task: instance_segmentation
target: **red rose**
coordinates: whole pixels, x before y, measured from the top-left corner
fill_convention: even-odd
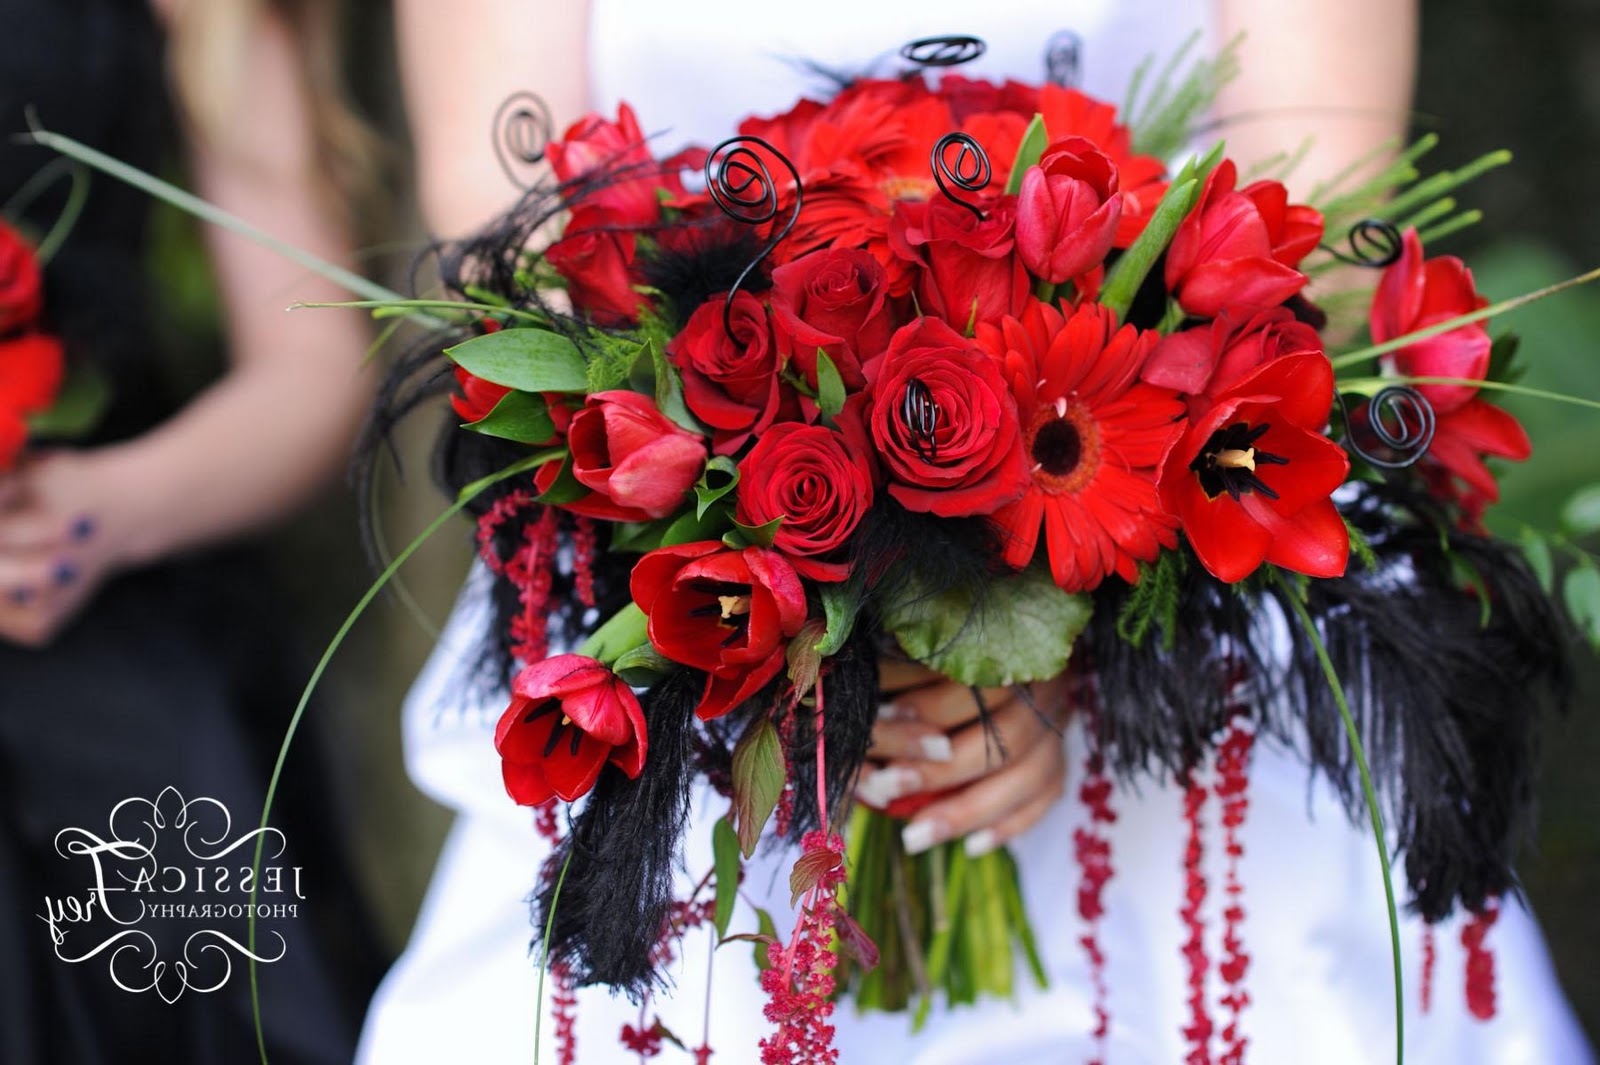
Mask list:
[[[676,510],[704,469],[706,454],[702,439],[677,425],[660,413],[650,398],[631,391],[621,390],[589,394],[582,409],[573,416],[567,432],[573,477],[596,494],[566,506],[575,512],[612,521],[636,521],[666,517]]]
[[[668,345],[668,354],[682,374],[686,403],[694,414],[713,429],[714,452],[726,455],[738,450],[754,433],[763,432],[776,416],[781,402],[780,382],[781,356],[774,339],[766,310],[757,298],[742,290],[734,295],[730,318],[732,338],[724,328],[723,311],[726,295],[717,295],[696,309],[683,331]]]
[[[1279,305],[1300,291],[1308,279],[1294,267],[1321,240],[1322,219],[1312,207],[1288,205],[1286,192],[1279,182],[1262,181],[1235,192],[1236,170],[1232,160],[1222,160],[1207,178],[1199,203],[1179,227],[1167,252],[1165,282],[1186,312],[1199,317],[1214,317],[1227,305],[1258,311]]]
[[[866,392],[850,398],[847,413],[864,406],[870,435],[890,475],[889,492],[904,508],[949,517],[987,514],[1020,497],[1029,484],[1015,402],[995,360],[937,318],[922,318],[897,331]]]
[[[862,365],[882,353],[895,326],[888,299],[886,271],[871,255],[859,249],[833,248],[806,255],[772,271],[771,305],[774,324],[790,353],[790,357],[812,386],[816,387],[816,350],[823,349],[839,370],[846,387],[857,390],[865,384]]]
[[[1373,342],[1380,343],[1487,306],[1487,299],[1477,293],[1472,274],[1459,258],[1447,255],[1424,261],[1420,239],[1413,228],[1404,233],[1401,257],[1385,270],[1372,301],[1369,319]],[[1383,358],[1386,365],[1404,375],[1483,379],[1490,361],[1491,341],[1483,324],[1478,321],[1408,345]],[[1478,391],[1471,385],[1422,385],[1416,387],[1442,413],[1460,408]]]
[[[62,380],[64,359],[62,344],[56,337],[40,334],[27,334],[0,342],[0,410],[25,415],[43,411],[53,403]]]
[[[1034,276],[1051,284],[1062,284],[1099,266],[1112,246],[1121,211],[1116,167],[1089,141],[1081,137],[1069,137],[1050,144],[1037,165],[1029,167],[1023,177],[1017,202],[1016,229],[1017,248],[1024,264]]]
[[[635,321],[645,301],[634,287],[635,280],[631,272],[636,250],[636,236],[620,227],[618,216],[603,208],[581,207],[574,212],[562,239],[546,250],[545,259],[567,283],[567,290],[574,307],[597,324],[612,327],[628,325]]]
[[[783,422],[767,430],[739,466],[740,478],[737,489],[737,520],[757,527],[782,516],[773,546],[784,554],[802,576],[821,581],[839,581],[849,576],[849,564],[836,557],[873,503],[873,475],[865,440],[857,422],[841,418],[845,433],[822,427]]]
[[[786,642],[801,630],[807,613],[803,584],[792,566],[777,552],[753,546],[734,552],[719,542],[702,542],[660,548],[644,556],[633,568],[630,587],[634,601],[648,616],[649,641],[667,658],[708,673],[707,686],[695,713],[704,721],[731,711],[760,690],[785,664]]]
[[[1029,293],[1028,273],[1016,252],[1015,205],[1007,203],[992,204],[981,221],[972,212],[940,195],[928,201],[896,201],[890,224],[889,243],[896,256],[917,266],[915,290],[923,313],[939,316],[965,332],[969,323],[998,321],[1001,317],[1020,314]]]
[[[565,653],[522,669],[512,682],[512,701],[498,722],[495,741],[508,794],[520,805],[537,805],[555,797],[571,802],[590,791],[608,760],[632,779],[640,774],[647,754],[647,731],[642,709],[631,689],[606,666],[591,658]]]
[[[40,314],[42,301],[41,292],[41,275],[33,249],[17,231],[0,220],[0,334],[9,333],[33,322]]]
[[[561,140],[550,144],[546,150],[553,172],[562,183],[594,176],[600,177],[594,188],[582,191],[582,204],[608,210],[620,225],[643,226],[659,221],[661,208],[657,189],[672,187],[664,178],[663,168],[653,159],[632,108],[625,102],[619,106],[618,121],[613,123],[591,112],[567,129]]]
[[[1217,405],[1191,425],[1163,460],[1158,485],[1162,505],[1179,520],[1197,556],[1208,571],[1225,582],[1237,582],[1256,570],[1263,561],[1315,577],[1343,576],[1349,549],[1348,532],[1330,497],[1349,472],[1345,450],[1322,434],[1333,399],[1334,380],[1331,365],[1323,354],[1301,354],[1270,361],[1218,396]]]
[[[1215,397],[1264,363],[1293,354],[1324,351],[1316,330],[1297,320],[1289,310],[1279,307],[1253,314],[1224,310],[1212,323],[1177,332],[1161,339],[1141,373],[1144,381],[1188,395],[1191,417],[1202,417],[1214,404]]]

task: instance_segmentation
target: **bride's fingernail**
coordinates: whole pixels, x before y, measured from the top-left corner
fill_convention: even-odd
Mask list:
[[[954,759],[953,748],[950,738],[945,734],[941,733],[922,737],[919,742],[924,757],[931,761],[948,762]]]
[[[79,571],[76,565],[72,562],[63,560],[56,564],[52,574],[52,578],[55,584],[60,587],[68,586],[77,580]]]
[[[921,789],[921,777],[916,770],[904,767],[891,767],[874,771],[861,780],[856,789],[858,797],[869,806],[881,807],[902,796],[914,793]]]
[[[902,844],[908,854],[918,854],[944,841],[947,836],[946,830],[942,823],[935,821],[917,821],[907,824],[902,833]]]
[[[895,702],[883,702],[878,706],[877,719],[885,722],[908,721],[917,720],[917,715],[914,708]]]
[[[9,591],[8,596],[10,602],[17,606],[25,606],[32,600],[34,593],[32,588],[18,586]]]
[[[968,858],[978,858],[993,851],[999,846],[1000,842],[998,835],[991,829],[983,829],[967,835],[963,842],[963,849]]]
[[[95,526],[93,518],[89,516],[80,516],[73,524],[70,531],[71,538],[80,542],[88,539],[94,534]]]

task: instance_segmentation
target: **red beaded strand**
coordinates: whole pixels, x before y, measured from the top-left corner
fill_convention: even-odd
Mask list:
[[[1224,953],[1218,968],[1225,988],[1220,1004],[1229,1012],[1221,1037],[1223,1043],[1219,1065],[1244,1065],[1247,1042],[1240,1019],[1251,999],[1244,982],[1251,958],[1244,948],[1241,931],[1245,916],[1243,901],[1244,888],[1239,869],[1244,852],[1240,834],[1246,822],[1249,807],[1248,776],[1255,734],[1244,707],[1235,707],[1226,735],[1218,750],[1216,791],[1221,805],[1226,859],[1223,939]]]
[[[1190,1020],[1181,1031],[1190,1046],[1184,1059],[1185,1065],[1210,1065],[1210,1039],[1215,1027],[1208,1013],[1206,998],[1206,979],[1209,963],[1205,947],[1205,925],[1203,913],[1208,887],[1203,868],[1203,809],[1209,791],[1191,774],[1186,781],[1183,800],[1185,821],[1188,831],[1184,854],[1185,891],[1183,904],[1179,912],[1189,936],[1181,950],[1187,964],[1188,1004],[1190,1008]]]
[[[1087,744],[1084,762],[1084,780],[1077,793],[1088,814],[1087,823],[1074,831],[1074,849],[1080,872],[1078,892],[1078,911],[1087,928],[1079,941],[1087,956],[1095,1026],[1096,1054],[1090,1065],[1103,1065],[1111,1021],[1106,973],[1106,956],[1099,938],[1100,921],[1105,912],[1104,893],[1106,885],[1114,874],[1109,826],[1115,823],[1117,816],[1111,805],[1112,784],[1106,773],[1096,734],[1097,716],[1092,690],[1084,705],[1084,727]]]
[[[1482,911],[1472,913],[1462,929],[1461,942],[1467,953],[1465,972],[1465,984],[1467,1007],[1474,1018],[1485,1021],[1492,1019],[1496,1013],[1495,962],[1493,952],[1484,944],[1488,933],[1499,917],[1499,902],[1490,898]]]
[[[1432,924],[1424,924],[1422,943],[1422,968],[1419,981],[1421,1010],[1425,1014],[1429,1012],[1431,1007],[1433,979],[1436,962],[1436,948],[1434,928]]]

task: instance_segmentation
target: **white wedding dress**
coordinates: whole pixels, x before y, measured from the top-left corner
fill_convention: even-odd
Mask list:
[[[1059,29],[1079,34],[1084,88],[1120,104],[1134,65],[1147,52],[1166,57],[1212,16],[1202,0],[919,1],[811,0],[796,5],[593,0],[590,31],[592,105],[608,115],[626,98],[648,131],[665,130],[663,149],[685,140],[708,145],[730,135],[740,114],[780,112],[817,85],[795,60],[857,70],[913,37],[966,32],[986,39],[990,51],[962,74],[1042,80],[1044,42]],[[472,700],[463,673],[488,622],[485,573],[479,568],[468,582],[439,645],[405,703],[407,767],[420,789],[458,812],[409,945],[380,988],[366,1022],[359,1061],[373,1065],[533,1062],[537,968],[527,898],[548,845],[535,837],[529,813],[506,798],[491,737],[503,703]],[[1291,755],[1258,746],[1250,778],[1250,813],[1243,835],[1249,1006],[1244,1015],[1249,1061],[1263,1065],[1344,1065],[1392,1060],[1394,1044],[1390,949],[1381,880],[1371,840]],[[1085,814],[1070,798],[1012,846],[1051,980],[1046,992],[1021,979],[1019,999],[938,1013],[915,1039],[904,1016],[857,1017],[847,1005],[834,1015],[844,1065],[981,1063],[1052,1065],[1090,1060],[1093,1022],[1089,972],[1080,941],[1072,835]],[[1177,789],[1152,784],[1115,794],[1114,867],[1099,935],[1106,956],[1112,1026],[1107,1065],[1175,1065],[1185,1059],[1186,969],[1181,957],[1184,823]],[[1407,1060],[1442,1065],[1585,1065],[1591,1055],[1554,979],[1537,927],[1520,906],[1510,901],[1488,939],[1498,966],[1499,1016],[1481,1023],[1466,1013],[1458,922],[1438,927],[1432,1010],[1419,1009],[1422,928],[1414,919],[1404,922]],[[650,1007],[691,1048],[707,1037],[722,1065],[753,1065],[768,1029],[747,943],[719,951],[712,984],[709,931],[699,930],[686,941],[672,975],[677,990]],[[577,1007],[578,1060],[586,1064],[637,1061],[617,1041],[622,1024],[639,1022],[637,1009],[599,989],[585,989]],[[1215,961],[1221,956],[1221,863],[1207,862],[1211,1014],[1221,1024]],[[710,867],[709,824],[726,806],[713,796],[698,805],[688,833],[687,872],[696,879]],[[745,893],[766,894],[781,929],[789,926],[782,858],[756,862]],[[540,1061],[556,1064],[547,985]],[[1223,850],[1214,805],[1208,811],[1207,859]],[[1082,739],[1069,732],[1069,773],[1082,772]],[[755,931],[755,917],[741,901],[732,930]],[[668,1046],[658,1060],[688,1062],[691,1056]]]

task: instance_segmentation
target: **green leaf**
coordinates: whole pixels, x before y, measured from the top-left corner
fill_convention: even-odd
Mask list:
[[[733,530],[724,535],[723,540],[727,546],[736,549],[748,546],[772,547],[776,533],[784,520],[782,515],[758,526],[749,526],[735,520]]]
[[[502,397],[485,417],[473,422],[466,423],[461,427],[489,436],[531,445],[544,443],[551,440],[555,433],[546,402],[541,394],[513,391]]]
[[[679,665],[663,655],[651,644],[645,643],[621,654],[612,665],[613,670],[628,684],[635,687],[648,687],[663,677],[677,670]]]
[[[787,674],[794,688],[792,698],[797,701],[809,693],[815,685],[820,674],[823,655],[817,649],[824,630],[823,623],[811,618],[790,641],[786,650]]]
[[[1554,570],[1552,554],[1547,540],[1531,527],[1524,527],[1521,536],[1521,545],[1526,559],[1541,587],[1548,595],[1553,589]]]
[[[822,583],[818,585],[819,595],[823,605],[826,628],[821,639],[816,645],[816,650],[824,657],[837,654],[851,634],[863,597],[862,583],[854,574],[850,579],[840,582]]]
[[[1099,301],[1115,313],[1119,322],[1124,320],[1136,293],[1157,260],[1170,243],[1177,229],[1193,207],[1201,187],[1198,180],[1192,178],[1182,182],[1175,182],[1168,190],[1139,237],[1110,270]]]
[[[630,602],[607,621],[582,644],[577,653],[590,657],[609,665],[615,662],[624,654],[648,642],[647,630],[648,618],[636,604]]]
[[[964,586],[926,593],[910,587],[904,599],[885,605],[884,623],[910,657],[962,684],[989,687],[1048,680],[1063,672],[1074,642],[1089,620],[1093,604],[1087,596],[1064,593],[1046,572],[1037,567],[992,581],[980,604]]]
[[[840,866],[843,861],[843,855],[831,850],[821,850],[803,854],[796,862],[790,874],[791,906],[797,905],[801,896],[821,882],[824,876]]]
[[[1516,334],[1506,333],[1494,339],[1491,348],[1490,359],[1485,378],[1489,380],[1515,383],[1524,376],[1524,366],[1516,360],[1521,340]]]
[[[550,505],[563,505],[581,499],[590,493],[590,489],[578,482],[572,472],[572,462],[570,454],[563,454],[560,469],[548,489],[539,495],[538,502]]]
[[[543,329],[525,327],[506,329],[472,338],[444,351],[449,358],[478,378],[524,392],[586,392],[588,383],[587,368],[583,357],[571,340],[560,334]]]
[[[756,965],[759,971],[764,972],[772,967],[767,944],[779,942],[775,921],[769,912],[757,907],[756,912],[758,920],[759,938],[763,942],[758,942],[754,952]]]
[[[1573,537],[1585,537],[1600,529],[1600,484],[1592,484],[1577,491],[1563,505],[1561,516],[1562,527]]]
[[[614,525],[609,546],[611,550],[622,552],[646,553],[662,545],[665,535],[672,523],[668,518],[644,522],[621,522]]]
[[[1027,128],[1019,145],[1005,190],[1005,195],[1015,195],[1019,192],[1023,176],[1028,168],[1038,163],[1048,143],[1048,134],[1042,114],[1036,113]]]
[[[709,460],[701,477],[694,487],[697,503],[696,515],[703,518],[709,507],[729,494],[738,484],[740,475],[736,464],[728,456],[716,456]]]
[[[586,348],[590,353],[587,371],[588,392],[592,394],[626,387],[632,368],[643,350],[643,345],[635,340],[597,330],[591,332],[586,342]]]
[[[845,386],[837,367],[823,349],[819,347],[817,351],[817,367],[818,383],[817,400],[820,411],[830,421],[838,416],[842,410],[846,396]]]
[[[1568,573],[1563,584],[1563,600],[1574,621],[1593,647],[1600,648],[1600,570],[1596,569],[1593,563],[1586,561]]]
[[[59,438],[74,438],[86,435],[96,427],[112,398],[109,378],[97,368],[85,366],[72,369],[50,407],[28,418],[29,434]]]
[[[658,409],[673,422],[690,431],[702,435],[709,435],[709,430],[692,415],[685,402],[681,377],[676,369],[666,357],[662,347],[653,337],[649,337],[640,347],[638,356],[628,378],[629,385],[636,390],[653,395]]]
[[[747,859],[752,855],[761,832],[782,794],[786,777],[786,765],[779,738],[770,718],[763,716],[752,721],[736,745],[732,758],[732,779],[736,827],[742,855]]]
[[[726,506],[714,506],[703,514],[688,510],[670,525],[661,539],[661,546],[666,546],[720,539],[730,521],[730,512]]]
[[[712,838],[715,876],[715,902],[714,925],[719,938],[725,936],[736,905],[741,865],[739,840],[728,818],[721,818],[714,825]]]

